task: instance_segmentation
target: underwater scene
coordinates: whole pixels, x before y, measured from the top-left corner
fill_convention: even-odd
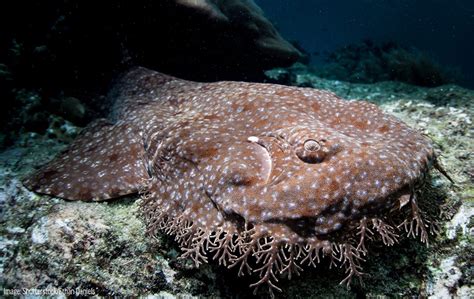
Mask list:
[[[474,1],[462,0],[332,0],[135,0],[97,1],[81,0],[15,1],[0,4],[0,102],[0,296],[35,298],[137,297],[154,298],[474,298],[474,124]]]

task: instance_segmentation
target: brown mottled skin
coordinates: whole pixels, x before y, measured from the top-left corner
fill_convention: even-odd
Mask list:
[[[116,99],[108,120],[100,120],[89,126],[68,150],[25,181],[27,187],[35,191],[72,200],[105,200],[143,190],[142,209],[150,231],[161,229],[176,236],[185,251],[198,265],[212,251],[222,264],[246,264],[252,254],[265,268],[256,270],[261,279],[255,286],[264,282],[277,289],[272,282],[275,274],[286,272],[283,266],[299,270],[292,263],[310,255],[313,249],[319,260],[319,249],[329,256],[336,246],[348,258],[363,250],[352,238],[343,234],[372,221],[377,231],[391,211],[411,201],[416,212],[416,205],[413,190],[435,160],[433,149],[428,139],[393,116],[385,114],[374,105],[364,101],[346,101],[327,91],[267,84],[235,82],[200,83],[185,81],[142,68],[137,68],[125,75],[110,95]],[[303,251],[301,257],[288,256],[289,248]],[[283,253],[287,259],[278,266],[278,256]],[[395,239],[396,233],[391,234],[389,225],[387,235]],[[353,271],[351,261],[342,261]]]

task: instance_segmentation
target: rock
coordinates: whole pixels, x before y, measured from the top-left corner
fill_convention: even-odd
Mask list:
[[[110,82],[120,71],[136,65],[142,65],[183,78],[205,81],[230,79],[239,80],[261,80],[265,69],[290,65],[302,57],[301,52],[283,38],[252,0],[195,0],[143,0],[133,1],[121,0],[111,3],[73,0],[69,1],[52,0],[46,5],[41,1],[15,1],[10,7],[9,14],[0,20],[9,26],[0,26],[0,95],[7,108],[0,111],[0,146],[11,144],[18,137],[15,133],[24,129],[42,134],[47,129],[50,114],[59,115],[76,125],[84,126],[93,119],[99,117],[107,105],[105,98]],[[25,103],[21,91],[26,89],[35,95],[40,107]],[[30,105],[29,111],[23,110],[21,105]]]
[[[229,0],[225,1],[209,0],[175,0],[155,1],[149,0],[127,1],[123,0],[107,3],[92,1],[63,1],[55,0],[44,6],[41,1],[21,2],[13,4],[10,23],[12,30],[4,33],[4,43],[17,49],[15,58],[0,56],[14,78],[28,84],[38,84],[47,91],[61,87],[76,88],[86,86],[96,88],[104,83],[108,83],[117,70],[138,64],[180,77],[198,80],[209,80],[262,78],[264,70],[279,66],[287,66],[302,57],[302,53],[280,35],[261,10],[252,0]]]
[[[371,83],[385,81],[398,81],[420,86],[433,87],[451,83],[463,83],[463,76],[460,70],[444,66],[435,61],[429,54],[413,48],[408,48],[392,42],[380,43],[376,43],[368,40],[362,42],[349,44],[337,49],[330,53],[325,58],[325,63],[318,66],[315,72],[318,76],[334,80],[334,79],[356,83]]]
[[[65,118],[72,121],[72,122],[79,123],[84,120],[86,112],[86,108],[85,107],[80,100],[74,97],[66,97],[61,101],[60,110]]]

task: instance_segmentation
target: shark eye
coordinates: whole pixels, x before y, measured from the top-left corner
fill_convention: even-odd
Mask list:
[[[304,141],[304,143],[297,146],[296,150],[296,154],[303,162],[312,164],[317,163],[321,163],[325,159],[327,152],[324,148],[324,143],[319,142],[314,139],[308,139]]]
[[[304,149],[309,152],[315,152],[321,149],[321,145],[315,140],[313,139],[309,139],[304,142]]]

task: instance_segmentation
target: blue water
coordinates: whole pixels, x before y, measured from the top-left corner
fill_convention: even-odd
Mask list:
[[[319,53],[330,52],[340,47],[366,39],[378,42],[392,41],[408,47],[414,47],[428,54],[441,64],[460,69],[463,74],[463,86],[474,88],[474,1],[466,0],[348,0],[254,0],[264,10],[266,15],[276,26],[285,38],[297,41],[310,53]],[[320,64],[325,55],[312,55],[312,64]]]

